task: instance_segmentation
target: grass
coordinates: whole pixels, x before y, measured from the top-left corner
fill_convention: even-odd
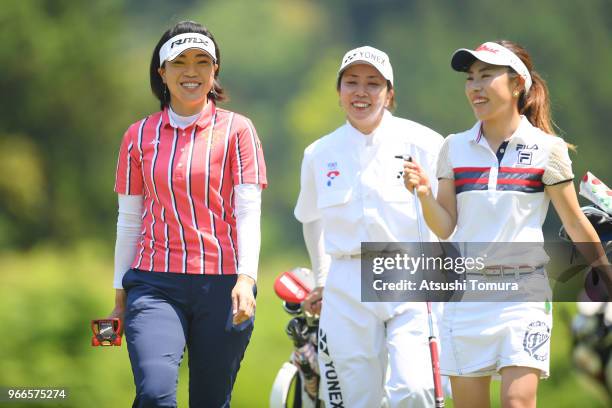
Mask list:
[[[93,318],[105,316],[112,309],[113,301],[111,256],[98,245],[86,243],[76,248],[60,249],[53,247],[38,248],[26,253],[5,253],[0,255],[0,266],[3,276],[0,292],[0,319],[6,331],[0,349],[0,386],[60,386],[69,388],[70,397],[58,406],[69,407],[104,406],[130,406],[134,389],[126,348],[91,348],[90,343],[91,333],[88,322]],[[268,393],[277,370],[289,356],[292,347],[283,330],[289,317],[283,310],[272,289],[273,279],[277,274],[300,264],[306,265],[300,254],[263,258],[258,286],[257,311],[255,330],[241,367],[234,390],[232,407],[267,407]],[[551,378],[541,382],[538,397],[539,407],[607,407],[608,402],[601,390],[579,376],[572,366],[570,359],[571,342],[568,323],[574,304],[555,304],[552,345]],[[185,361],[181,368],[178,393],[179,406],[187,407],[187,365]],[[492,389],[493,401],[498,399],[499,383],[494,383]],[[14,404],[13,406],[35,407],[35,404]],[[42,407],[54,406],[46,403]]]

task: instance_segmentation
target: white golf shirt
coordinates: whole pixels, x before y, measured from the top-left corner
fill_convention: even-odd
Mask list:
[[[456,231],[451,239],[456,242],[533,242],[544,242],[542,228],[550,201],[544,190],[545,186],[562,183],[574,179],[566,143],[561,138],[547,134],[538,128],[531,125],[526,117],[522,116],[520,124],[514,134],[501,145],[497,152],[493,152],[481,132],[481,122],[477,122],[470,130],[448,136],[441,149],[437,169],[437,177],[454,180],[456,192],[458,217]],[[548,260],[541,247],[536,244],[530,257],[525,254],[519,257],[508,247],[509,258],[533,265],[542,264]],[[503,264],[503,260],[498,257],[494,263]]]
[[[443,140],[439,134],[426,127],[411,121],[395,117],[386,110],[378,128],[371,135],[364,135],[348,123],[316,141],[305,149],[301,173],[301,188],[294,214],[299,221],[306,223],[321,219],[324,232],[326,253],[336,257],[360,254],[362,242],[414,242],[418,240],[418,235],[415,208],[415,197],[405,188],[403,178],[403,160],[393,156],[409,155],[424,168],[432,181],[434,192],[437,188],[435,169],[438,152]],[[424,242],[437,240],[422,221],[421,231]]]

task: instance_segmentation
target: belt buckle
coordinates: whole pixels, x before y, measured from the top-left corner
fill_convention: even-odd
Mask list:
[[[520,279],[520,275],[521,267],[519,266],[513,267],[502,265],[500,265],[500,274],[502,278],[506,276],[506,275],[510,276],[513,270],[513,273],[514,277],[517,281]]]
[[[490,279],[495,276],[495,270],[488,268],[484,268],[481,273],[486,279]],[[487,272],[488,271],[490,272]]]

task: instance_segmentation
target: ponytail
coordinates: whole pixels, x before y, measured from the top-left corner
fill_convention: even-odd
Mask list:
[[[532,80],[532,84],[527,95],[524,89],[519,96],[518,101],[518,110],[520,114],[525,116],[531,124],[548,134],[555,135],[554,124],[551,117],[551,113],[549,93],[547,85],[545,81],[534,68],[531,58],[527,50],[518,44],[507,40],[495,41],[497,43],[512,51],[517,56],[518,56],[528,69]],[[569,149],[576,152],[576,146],[566,142]]]
[[[536,71],[531,68],[530,73],[532,80],[532,85],[528,93],[521,92],[518,102],[518,109],[520,114],[525,116],[533,126],[537,127],[546,133],[553,135],[554,131],[551,117],[549,93],[546,83]]]

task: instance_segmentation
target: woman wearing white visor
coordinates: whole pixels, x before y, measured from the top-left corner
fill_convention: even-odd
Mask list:
[[[433,177],[435,164],[442,137],[428,128],[411,121],[395,117],[388,111],[394,108],[393,72],[388,55],[367,45],[347,52],[341,62],[335,81],[340,103],[348,121],[331,133],[317,140],[305,149],[301,173],[301,188],[295,211],[296,218],[303,223],[304,237],[318,285],[303,307],[312,312],[321,312],[318,355],[321,374],[321,397],[328,407],[372,408],[380,406],[385,390],[390,407],[430,407],[434,405],[432,373],[428,347],[427,311],[425,303],[361,303],[360,280],[360,254],[362,242],[417,242],[418,236],[414,200],[404,188],[401,176],[403,160],[393,156],[409,154],[424,164],[426,171]],[[428,229],[422,232],[426,240],[436,239]],[[385,387],[387,356],[391,373]]]
[[[514,242],[528,242],[537,250],[543,241],[542,226],[551,200],[569,234],[575,242],[599,242],[597,234],[580,210],[572,181],[573,177],[567,143],[553,134],[547,86],[535,71],[530,56],[524,48],[510,41],[485,42],[475,50],[460,49],[453,54],[451,66],[457,71],[468,73],[465,88],[466,95],[478,121],[472,129],[446,137],[441,150],[437,168],[438,192],[436,197],[430,186],[431,179],[418,163],[405,163],[405,185],[411,191],[416,187],[428,226],[441,238],[466,243],[503,243],[508,251],[515,249],[523,250],[525,246],[512,247]],[[547,300],[527,301],[518,300],[492,303],[467,302],[446,304],[441,325],[443,351],[440,372],[450,376],[455,407],[489,407],[489,387],[492,374],[501,376],[501,401],[503,407],[535,407],[538,380],[549,375],[550,336],[552,327],[551,303]],[[538,282],[545,293],[546,278],[541,264],[528,264],[524,253],[518,253],[513,259],[520,258],[519,263],[486,265],[487,279],[502,280],[507,278],[525,282]],[[599,261],[603,263],[605,258],[601,245],[593,245]]]
[[[252,332],[255,309],[255,285],[259,256],[261,191],[266,185],[265,165],[260,143],[251,121],[242,115],[217,107],[216,103],[226,99],[218,78],[221,63],[219,47],[211,33],[199,23],[184,21],[163,33],[154,50],[150,65],[150,83],[161,109],[130,126],[125,133],[119,153],[115,189],[119,196],[119,211],[115,257],[115,275],[116,301],[112,316],[124,319],[127,344],[136,388],[134,407],[175,407],[179,368],[186,348],[189,353],[189,407],[229,407],[232,389],[243,356]]]

